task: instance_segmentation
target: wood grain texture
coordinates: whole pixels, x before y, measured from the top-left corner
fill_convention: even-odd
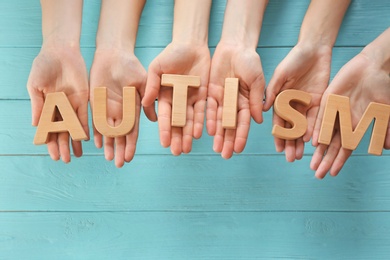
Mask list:
[[[163,259],[313,259],[386,259],[390,253],[389,220],[390,212],[359,213],[329,212],[220,212],[213,213],[205,212],[194,213],[190,212],[177,213],[169,212],[121,212],[79,213],[66,212],[60,213],[6,213],[0,214],[0,257],[4,259]]]
[[[283,126],[274,124],[272,131],[272,135],[278,138],[288,140],[294,140],[299,138],[303,136],[306,132],[308,123],[307,122],[306,116],[301,113],[293,107],[291,103],[301,104],[303,107],[307,107],[310,105],[312,97],[309,93],[303,91],[291,89],[287,89],[279,93],[275,99],[273,108],[276,114],[281,118],[285,120],[292,126],[288,128]]]
[[[309,167],[310,157],[314,149],[308,143],[303,159],[292,164],[286,163],[283,155],[275,152],[271,130],[272,112],[264,113],[264,123],[260,125],[252,123],[245,152],[226,161],[212,151],[213,139],[204,132],[201,140],[194,140],[192,152],[177,158],[160,146],[157,123],[149,122],[142,113],[136,157],[121,169],[115,168],[114,163],[105,161],[102,150],[96,150],[92,141],[84,143],[84,156],[67,164],[51,161],[44,146],[37,147],[31,144],[36,129],[31,126],[31,111],[29,98],[25,87],[33,59],[39,52],[42,41],[40,2],[31,0],[10,1],[2,0],[0,4],[0,259],[257,259],[387,259],[390,254],[390,181],[390,151],[384,151],[381,157],[367,155],[370,134],[365,135],[338,177],[318,181]],[[266,80],[270,80],[275,68],[297,42],[298,34],[309,0],[296,1],[272,0],[267,7],[258,48]],[[390,6],[387,0],[353,0],[343,24],[333,52],[331,78],[351,58],[390,25]],[[145,69],[172,39],[173,1],[148,0],[142,15],[135,52]],[[88,70],[92,64],[101,0],[84,1],[81,45]],[[226,0],[213,0],[210,22],[209,45],[212,54],[220,38]]]
[[[102,156],[85,156],[68,164],[53,161],[47,156],[0,156],[0,163],[4,168],[0,175],[0,211],[118,211],[125,210],[148,211],[268,211],[272,210],[307,211],[385,211],[390,208],[390,183],[388,177],[390,166],[389,156],[371,157],[353,156],[347,163],[337,178],[328,177],[323,181],[315,180],[313,171],[309,170],[310,157],[304,157],[301,161],[290,164],[286,163],[283,156],[259,156],[253,155],[237,156],[227,161],[218,156],[200,155],[183,156],[176,158],[172,156],[152,155],[139,156],[121,169],[115,168],[114,163],[105,161]]]
[[[237,107],[238,103],[239,83],[239,79],[237,78],[226,78],[225,81],[223,97],[223,102],[222,123],[222,127],[226,129],[236,129],[237,121]]]
[[[31,144],[35,133],[35,128],[31,126],[31,109],[29,100],[3,100],[0,104],[0,155],[47,155],[46,147],[42,146],[35,146]],[[264,113],[264,121],[261,125],[252,121],[247,144],[243,154],[273,155],[277,154],[274,147],[274,142],[271,134],[272,130],[272,112]],[[141,112],[139,135],[137,146],[136,156],[140,154],[160,154],[169,155],[171,154],[169,149],[162,148],[160,144],[157,123],[150,122]],[[191,154],[215,154],[212,148],[213,142],[213,138],[207,134],[204,126],[202,137],[198,140],[194,140]],[[354,152],[355,155],[367,155],[367,150],[370,140],[369,129],[364,136],[358,147]],[[84,154],[90,155],[103,153],[103,151],[96,148],[91,140],[87,142],[83,142]],[[315,149],[308,143],[305,150],[305,154],[311,155]],[[90,133],[92,137],[92,120],[89,120]],[[382,154],[390,154],[390,150],[384,150]],[[93,118],[90,113],[89,118]]]
[[[42,112],[39,120],[36,132],[33,143],[36,145],[40,145],[45,144],[49,141],[49,133],[55,133],[68,132],[73,140],[76,141],[88,140],[88,137],[84,130],[80,122],[78,117],[66,95],[64,92],[56,92],[54,93],[48,93],[45,100],[44,104],[42,108]],[[56,108],[58,111],[58,115],[56,113]],[[60,118],[55,117],[58,116]]]
[[[118,137],[127,135],[133,128],[135,123],[136,111],[136,91],[135,87],[123,87],[122,102],[122,115],[120,119],[120,123],[114,126],[109,124],[107,120],[107,87],[98,87],[94,89],[94,106],[91,108],[93,112],[93,122],[94,126],[99,133],[106,137]]]
[[[199,88],[201,80],[200,76],[186,75],[162,74],[161,79],[161,86],[169,87],[173,87],[172,103],[171,126],[179,127],[183,127],[186,125],[187,105],[188,88]]]
[[[329,145],[335,127],[339,127],[342,147],[346,149],[355,150],[364,134],[372,122],[374,120],[368,151],[368,153],[381,156],[384,145],[390,116],[390,106],[385,104],[370,102],[356,126],[353,129],[351,115],[350,98],[348,97],[332,94],[327,97],[327,100],[324,112],[319,135],[318,143]],[[338,121],[338,126],[336,126],[336,121]]]

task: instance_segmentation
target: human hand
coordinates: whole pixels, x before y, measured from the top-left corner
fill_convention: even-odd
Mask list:
[[[37,126],[40,118],[46,95],[53,92],[64,92],[69,100],[86,134],[89,136],[88,117],[88,79],[86,67],[84,61],[78,48],[61,46],[54,46],[44,45],[38,55],[33,62],[32,67],[27,84],[27,88],[31,99],[32,115],[32,125]],[[52,160],[59,160],[60,158],[66,163],[70,162],[69,132],[62,133],[50,133],[47,144],[48,151]],[[81,141],[72,141],[73,154],[79,158],[82,154],[82,146]],[[55,116],[59,119],[59,114]]]
[[[157,120],[154,108],[154,101],[158,97],[158,119],[160,142],[163,147],[171,147],[172,154],[177,155],[190,152],[192,148],[192,139],[201,137],[203,128],[204,118],[204,112],[207,94],[207,87],[209,78],[210,60],[210,54],[207,45],[198,45],[183,43],[171,43],[153,60],[149,67],[145,95],[142,102],[146,116],[153,121]],[[186,123],[184,127],[175,127],[171,126],[172,99],[173,92],[172,87],[167,87],[161,86],[161,78],[162,74],[174,74],[200,76],[201,83],[199,88],[188,88],[188,96],[186,116]]]
[[[353,151],[341,147],[340,128],[336,125],[331,142],[327,145],[318,143],[318,139],[324,113],[326,101],[329,94],[335,94],[349,97],[351,110],[352,127],[355,128],[370,102],[376,102],[386,104],[390,104],[390,79],[389,72],[385,70],[369,55],[363,51],[341,68],[323,95],[319,112],[317,118],[313,135],[313,145],[317,147],[313,155],[310,166],[315,171],[315,177],[322,179],[330,170],[330,175],[335,176],[338,174]],[[389,150],[390,146],[390,124],[389,124],[385,141],[384,148]]]
[[[303,137],[295,140],[285,140],[275,137],[275,147],[278,152],[285,151],[286,160],[292,162],[296,159],[301,159],[304,151],[304,142],[308,142],[312,136],[316,118],[318,111],[322,95],[326,88],[330,77],[331,53],[331,48],[325,46],[314,48],[308,45],[298,44],[290,52],[285,58],[277,67],[271,80],[270,81],[266,90],[266,99],[263,110],[268,111],[271,107],[277,95],[284,90],[289,89],[301,90],[310,93],[312,97],[311,104],[307,107],[297,104],[291,104],[294,108],[306,116],[308,123],[307,131]],[[273,115],[273,124],[285,127],[290,127],[289,123],[285,121],[274,112]]]
[[[207,102],[207,130],[209,135],[214,136],[214,143],[213,147],[214,151],[221,154],[223,158],[227,159],[231,157],[234,152],[238,153],[242,152],[246,144],[250,125],[251,115],[258,124],[263,121],[262,115],[263,97],[265,83],[264,76],[259,56],[253,48],[247,48],[225,44],[219,44],[216,49],[212,59]],[[224,89],[225,78],[239,78],[239,88],[237,116],[237,129],[224,129],[222,126],[222,117]]]
[[[100,148],[104,145],[104,152],[106,160],[113,160],[115,156],[115,164],[118,168],[123,166],[125,162],[130,162],[134,157],[138,135],[140,110],[140,100],[143,93],[146,81],[146,71],[136,57],[132,52],[115,49],[97,49],[94,58],[90,74],[90,81],[91,87],[90,96],[91,106],[93,110],[93,105],[94,88],[103,86],[107,88],[107,122],[112,126],[119,126],[122,120],[122,103],[123,97],[122,95],[123,87],[130,86],[136,87],[136,109],[135,124],[132,130],[127,135],[113,138],[109,137],[104,137],[103,143],[103,136],[94,128],[94,140],[96,147]]]

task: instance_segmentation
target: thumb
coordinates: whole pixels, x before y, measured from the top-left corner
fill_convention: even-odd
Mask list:
[[[268,111],[272,106],[277,95],[284,84],[286,80],[284,74],[281,70],[279,66],[275,69],[275,70],[273,75],[266,89],[266,95],[265,102],[263,108],[264,111]]]
[[[318,113],[316,119],[314,127],[312,141],[312,145],[317,147],[318,146],[318,142],[319,134],[321,127],[323,117],[326,103],[327,97],[328,95],[326,90],[322,97]]]
[[[42,110],[44,103],[44,97],[43,93],[37,90],[33,89],[31,90],[29,87],[29,93],[31,101],[32,119],[32,124],[33,126],[37,126],[42,112]]]
[[[147,79],[144,96],[143,95],[142,101],[142,105],[145,107],[150,107],[156,99],[158,96],[160,88],[161,80],[161,75],[162,73],[161,68],[157,60],[154,60],[149,66]]]

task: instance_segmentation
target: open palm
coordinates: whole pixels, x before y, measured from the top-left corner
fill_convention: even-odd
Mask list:
[[[55,92],[64,92],[68,98],[80,121],[86,134],[89,135],[88,122],[88,78],[85,64],[79,50],[68,48],[53,48],[43,47],[38,55],[33,62],[27,85],[28,91],[31,99],[32,111],[32,125],[37,126],[47,94]],[[48,152],[53,160],[59,160],[60,158],[65,162],[70,162],[70,156],[69,133],[65,132],[63,133],[51,133],[47,144]],[[73,153],[77,157],[82,156],[82,147],[81,142],[72,140]]]
[[[104,144],[103,137],[94,127],[94,141],[96,146],[100,148],[104,145],[104,152],[107,160],[111,160],[115,158],[115,163],[117,167],[122,167],[125,162],[130,162],[134,157],[138,135],[140,108],[140,94],[143,93],[146,81],[146,71],[134,54],[125,51],[117,50],[96,50],[90,76],[90,82],[91,88],[90,97],[92,109],[93,109],[93,94],[96,87],[107,87],[107,121],[110,126],[119,126],[122,120],[123,98],[122,94],[123,87],[130,86],[136,87],[136,114],[134,127],[130,133],[125,136],[115,137],[117,138],[104,137]]]
[[[207,46],[199,46],[187,44],[183,44],[171,43],[155,58],[149,66],[147,84],[143,101],[144,109],[147,116],[150,120],[155,121],[156,117],[154,110],[154,101],[158,97],[158,118],[160,141],[163,147],[171,147],[172,154],[177,155],[190,152],[192,148],[192,142],[193,138],[200,138],[202,134],[204,119],[204,111],[206,102],[210,63],[210,54]],[[160,86],[162,74],[174,74],[200,76],[200,88],[189,88],[186,115],[186,123],[184,127],[171,127],[172,99],[173,91],[171,87]]]
[[[252,49],[240,48],[225,44],[219,44],[217,47],[212,59],[207,102],[207,130],[209,135],[214,136],[214,143],[213,148],[215,152],[221,153],[222,157],[227,159],[231,157],[234,152],[238,153],[242,152],[246,144],[249,131],[251,116],[258,123],[262,122],[262,115],[263,97],[265,82],[263,72],[259,55]],[[239,78],[239,88],[237,116],[237,129],[224,129],[222,126],[222,119],[225,78]]]
[[[297,45],[290,52],[275,70],[274,74],[266,90],[266,101],[264,105],[264,111],[270,109],[277,95],[284,90],[289,89],[301,90],[310,93],[312,97],[311,104],[307,107],[293,103],[293,107],[305,115],[308,121],[308,127],[304,136],[296,140],[284,140],[279,138],[275,138],[275,145],[278,152],[285,151],[287,161],[291,162],[297,159],[301,159],[304,151],[304,142],[308,142],[311,138],[322,95],[328,84],[330,75],[331,55],[331,49],[326,47],[315,50]],[[274,112],[273,115],[273,124],[282,126],[283,127],[292,127]]]

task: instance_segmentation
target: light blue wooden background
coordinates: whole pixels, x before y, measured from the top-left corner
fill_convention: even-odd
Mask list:
[[[315,179],[309,165],[313,148],[308,146],[303,160],[291,164],[285,163],[284,155],[275,153],[271,133],[271,114],[267,113],[263,125],[253,125],[245,152],[226,161],[212,151],[212,139],[206,134],[195,142],[192,154],[174,157],[159,145],[157,124],[148,122],[143,115],[136,156],[133,162],[118,170],[112,163],[105,161],[101,150],[97,150],[91,142],[85,144],[85,155],[67,165],[49,160],[45,147],[31,145],[35,130],[30,124],[30,104],[25,87],[32,60],[39,51],[41,42],[39,1],[26,0],[11,1],[0,0],[0,259],[191,259],[258,259],[280,258],[303,259],[359,259],[390,258],[390,153],[377,157],[367,155],[368,137],[364,140],[337,178],[326,177],[322,182]],[[388,0],[354,0],[343,23],[333,56],[332,78],[341,66],[390,25],[390,4]],[[258,50],[261,56],[266,78],[270,79],[274,69],[296,42],[301,22],[309,1],[271,0],[267,9]],[[136,52],[145,67],[170,41],[171,34],[173,1],[149,0],[142,16]],[[82,39],[82,51],[89,68],[92,60],[100,1],[85,0]],[[210,26],[210,48],[214,49],[220,36],[225,0],[214,0]]]

